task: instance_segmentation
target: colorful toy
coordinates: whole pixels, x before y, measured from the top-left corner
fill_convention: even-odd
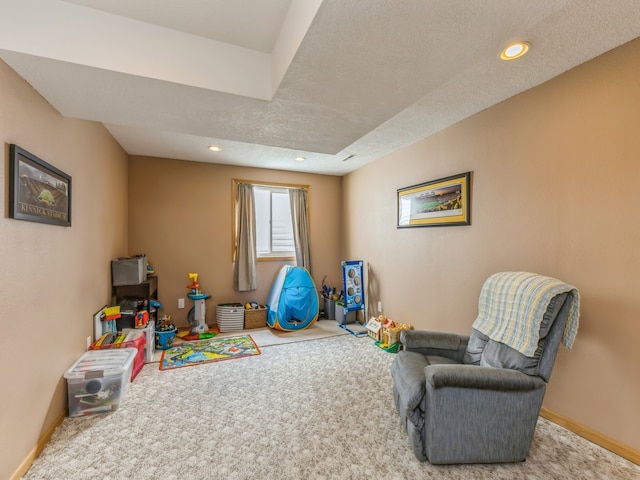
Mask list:
[[[366,310],[364,279],[364,263],[361,259],[356,261],[342,261],[344,295],[343,312],[343,322],[339,326],[355,336],[371,335],[371,331],[365,326]],[[357,312],[361,312],[362,324],[360,323],[359,316]],[[350,312],[354,312],[350,320],[348,314]]]
[[[377,318],[372,316],[367,323],[366,327],[368,332],[368,336],[375,341],[380,341],[382,338],[382,314]]]
[[[113,306],[109,307],[105,307],[104,310],[105,320],[109,321],[121,318],[121,307],[119,306]]]
[[[159,321],[156,326],[155,333],[155,345],[156,349],[163,350],[170,349],[176,336],[177,329],[173,323],[170,315],[164,315]]]
[[[304,329],[316,323],[319,313],[319,304],[317,291],[309,272],[303,267],[285,265],[281,269],[274,280],[267,301],[267,325],[275,330],[292,331]]]
[[[194,305],[188,315],[188,320],[192,327],[191,334],[200,334],[209,331],[209,328],[205,321],[206,311],[205,301],[211,297],[211,295],[202,292],[199,287],[198,278],[198,273],[189,273],[188,278],[193,282],[186,287],[191,291],[187,294],[188,298],[194,301]]]
[[[155,331],[155,345],[156,349],[163,350],[167,350],[173,346],[173,342],[176,336],[176,329],[174,328],[173,330],[163,331]]]
[[[141,310],[137,312],[136,311],[135,324],[135,328],[143,328],[148,324],[149,320],[149,314],[147,310]]]
[[[117,332],[117,319],[121,318],[121,313],[120,306],[113,306],[109,307],[105,306],[102,311],[100,318],[103,321],[100,332],[102,333],[113,332]]]

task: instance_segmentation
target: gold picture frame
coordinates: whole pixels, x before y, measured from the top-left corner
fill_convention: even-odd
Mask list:
[[[404,188],[397,190],[397,228],[470,225],[470,185],[471,171]]]

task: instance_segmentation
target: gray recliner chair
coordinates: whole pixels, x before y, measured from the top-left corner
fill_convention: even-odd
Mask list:
[[[524,272],[504,272],[490,276],[481,290],[478,318],[473,324],[470,336],[415,330],[403,331],[400,338],[403,348],[395,357],[391,367],[394,402],[416,457],[434,464],[517,462],[524,460],[529,450],[546,389],[560,343],[570,348],[577,332],[579,311],[579,295],[576,289],[555,279]]]

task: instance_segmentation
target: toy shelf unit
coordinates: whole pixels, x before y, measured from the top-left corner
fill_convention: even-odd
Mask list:
[[[125,328],[136,328],[136,314],[140,311],[148,311],[148,322],[153,321],[157,323],[157,309],[154,305],[158,300],[158,277],[154,275],[149,275],[144,282],[134,285],[112,285],[112,305],[120,305],[121,318],[117,320],[117,329],[121,330]]]
[[[337,311],[341,309],[336,304],[336,316],[339,326],[355,336],[362,336],[367,335],[367,330],[364,324],[366,317],[366,309],[364,279],[364,263],[361,259],[354,261],[341,261],[343,277],[344,298],[340,313]],[[358,320],[358,312],[362,312],[362,325]]]

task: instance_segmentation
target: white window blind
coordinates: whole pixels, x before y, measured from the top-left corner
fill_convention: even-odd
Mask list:
[[[254,189],[256,217],[256,244],[258,257],[289,257],[295,255],[295,251],[288,189],[283,187],[261,186],[256,185]]]

